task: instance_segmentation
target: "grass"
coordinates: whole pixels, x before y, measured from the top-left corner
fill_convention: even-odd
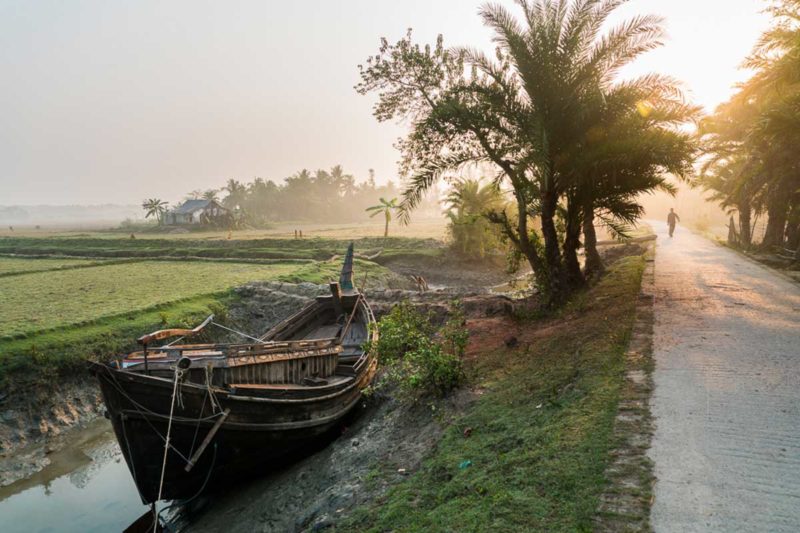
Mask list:
[[[93,266],[103,263],[100,261],[83,259],[63,258],[39,258],[33,259],[27,258],[5,257],[0,257],[0,277],[23,274],[33,272]]]
[[[0,341],[0,390],[12,387],[22,388],[31,383],[42,384],[59,374],[81,371],[84,360],[106,358],[112,355],[131,351],[135,346],[135,339],[144,333],[164,327],[165,322],[171,326],[193,326],[211,313],[228,306],[236,298],[230,291],[218,294],[210,294],[157,306],[147,311],[124,313],[101,318],[80,327],[67,327],[44,332],[28,338]]]
[[[619,260],[597,286],[575,297],[559,316],[524,323],[525,335],[518,349],[494,348],[481,355],[470,369],[474,384],[485,391],[467,413],[449,428],[437,446],[415,474],[396,485],[373,504],[356,510],[338,529],[344,531],[591,531],[599,497],[607,483],[604,472],[613,443],[613,423],[624,379],[624,354],[634,321],[635,305],[644,266],[643,257],[629,257]],[[472,428],[470,437],[464,437],[464,428]]]
[[[271,238],[232,240],[190,238],[174,239],[159,235],[153,238],[132,239],[120,237],[102,237],[77,234],[75,236],[38,238],[34,237],[10,237],[0,238],[0,254],[17,254],[33,256],[49,256],[53,255],[79,257],[104,258],[175,258],[200,257],[210,259],[238,258],[253,259],[280,259],[325,260],[345,252],[349,239],[315,238],[299,239]],[[429,239],[391,237],[387,239],[371,237],[354,240],[357,253],[371,254],[381,250],[385,253],[399,252],[412,253],[421,250],[428,252],[441,249],[441,242]]]
[[[273,265],[197,262],[142,261],[138,262],[69,270],[31,273],[23,276],[0,278],[0,294],[4,295],[0,303],[0,340],[7,340],[44,330],[62,327],[67,325],[84,324],[105,316],[146,309],[169,302],[222,291],[238,284],[254,280],[268,280],[292,273],[297,265]]]

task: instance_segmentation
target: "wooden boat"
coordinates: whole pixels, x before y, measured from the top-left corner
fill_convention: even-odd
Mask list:
[[[152,344],[171,337],[194,335],[213,323],[213,316],[193,330],[162,330],[138,339],[143,349],[106,364],[90,363],[90,371],[98,378],[109,418],[143,502],[191,498],[210,484],[234,482],[275,465],[279,459],[331,431],[357,404],[364,388],[370,384],[378,361],[363,348],[378,337],[374,316],[365,298],[353,285],[353,248],[350,244],[339,282],[331,284],[331,295],[319,297],[263,335],[244,344]]]

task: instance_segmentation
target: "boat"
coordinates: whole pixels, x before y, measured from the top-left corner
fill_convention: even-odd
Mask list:
[[[138,339],[142,349],[110,361],[89,363],[91,373],[98,379],[106,409],[124,457],[143,502],[148,505],[160,500],[184,500],[193,498],[208,488],[236,483],[280,464],[283,458],[334,432],[358,403],[377,370],[377,358],[366,348],[378,338],[374,315],[362,292],[353,284],[353,244],[348,247],[339,281],[330,283],[330,295],[321,295],[259,337],[247,337],[243,344],[162,344],[166,339],[196,335],[215,323],[212,315],[196,328],[155,331]]]

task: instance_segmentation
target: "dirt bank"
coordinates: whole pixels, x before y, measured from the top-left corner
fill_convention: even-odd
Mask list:
[[[4,486],[44,468],[50,464],[49,454],[63,445],[72,429],[84,427],[97,419],[103,410],[99,391],[87,375],[74,377],[53,383],[24,395],[16,394],[9,397],[3,402],[0,417],[0,486]]]
[[[450,418],[463,411],[473,398],[471,391],[463,391],[433,410],[427,403],[413,407],[403,406],[388,397],[372,400],[362,406],[342,435],[319,452],[267,477],[261,478],[223,496],[218,496],[198,515],[183,527],[182,531],[203,532],[225,531],[229,533],[315,531],[329,527],[342,518],[352,509],[383,494],[391,482],[416,471],[422,459],[438,441]]]

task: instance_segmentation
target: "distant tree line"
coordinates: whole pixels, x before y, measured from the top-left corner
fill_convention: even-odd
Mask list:
[[[330,222],[349,222],[365,220],[370,215],[364,212],[387,199],[398,196],[398,190],[392,180],[383,185],[376,184],[374,173],[370,168],[368,179],[358,184],[353,174],[346,173],[340,164],[328,170],[318,170],[314,172],[304,169],[285,179],[282,183],[260,178],[247,182],[231,179],[220,189],[196,190],[189,193],[184,200],[205,199],[218,201],[233,213],[233,226],[238,227],[262,227],[274,222],[289,221]],[[148,217],[152,216],[160,221],[168,208],[164,202],[154,198],[146,201],[142,204]],[[436,197],[431,196],[425,203],[426,209],[439,211]],[[384,213],[388,225],[389,214]]]
[[[800,258],[800,159],[797,154],[800,143],[800,0],[783,0],[773,3],[769,10],[774,18],[773,27],[763,34],[745,65],[756,72],[729,101],[719,106],[714,114],[702,121],[699,132],[705,155],[701,174],[695,183],[714,193],[713,198],[732,214],[738,215],[738,223],[733,224],[734,241],[747,249],[755,244],[754,228],[760,217],[766,216],[766,228],[759,246],[765,249],[789,247]]]

